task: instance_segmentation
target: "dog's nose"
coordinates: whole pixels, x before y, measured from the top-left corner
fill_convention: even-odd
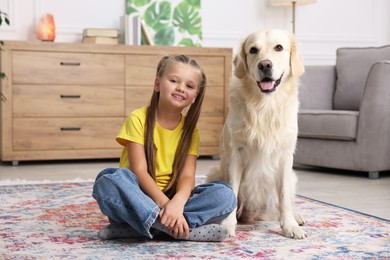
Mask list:
[[[258,68],[261,72],[266,73],[270,71],[271,70],[272,70],[273,65],[271,61],[269,60],[263,60],[259,62],[258,67]]]

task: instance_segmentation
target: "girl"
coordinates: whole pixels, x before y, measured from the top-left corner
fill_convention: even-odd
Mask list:
[[[195,61],[184,55],[163,57],[159,62],[154,85],[154,89],[149,106],[133,111],[123,125],[116,139],[123,147],[119,169],[111,168],[103,170],[97,177],[93,190],[93,196],[97,201],[102,212],[109,218],[110,224],[99,231],[98,238],[103,239],[146,237],[152,238],[157,232],[164,232],[175,238],[196,241],[223,241],[227,236],[227,230],[222,225],[212,224],[221,221],[229,215],[236,206],[235,196],[231,188],[222,182],[212,182],[195,187],[195,174],[199,143],[199,132],[196,126],[204,96],[207,83],[207,79],[203,70]],[[185,117],[181,114],[188,105],[189,109]]]

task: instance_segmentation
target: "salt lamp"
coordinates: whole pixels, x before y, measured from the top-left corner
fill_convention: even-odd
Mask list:
[[[55,26],[54,19],[53,15],[48,13],[42,16],[36,28],[36,37],[38,40],[45,41],[54,41],[56,35],[55,30]]]

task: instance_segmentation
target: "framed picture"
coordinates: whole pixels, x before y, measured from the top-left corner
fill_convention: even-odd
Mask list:
[[[202,23],[200,11],[201,9],[201,0],[174,0],[170,1],[156,0],[126,0],[126,13],[130,16],[136,15],[140,17],[141,21],[142,34],[141,39],[142,44],[168,45],[173,46],[201,46],[202,42]]]

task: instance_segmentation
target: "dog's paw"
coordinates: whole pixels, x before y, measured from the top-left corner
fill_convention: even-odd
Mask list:
[[[294,215],[295,219],[299,225],[300,226],[302,226],[307,223],[305,219],[304,220],[304,216],[303,218],[299,213],[295,213]]]
[[[235,226],[233,227],[227,227],[225,226],[227,229],[229,237],[235,237],[236,236],[236,232],[234,231],[236,231],[236,227]]]
[[[224,220],[223,220],[221,224],[226,228],[230,237],[235,237],[235,233],[237,222],[236,218],[231,216],[229,216],[229,217]]]
[[[283,234],[285,237],[297,239],[303,239],[307,237],[306,233],[304,231],[301,227],[297,226],[282,226]]]

